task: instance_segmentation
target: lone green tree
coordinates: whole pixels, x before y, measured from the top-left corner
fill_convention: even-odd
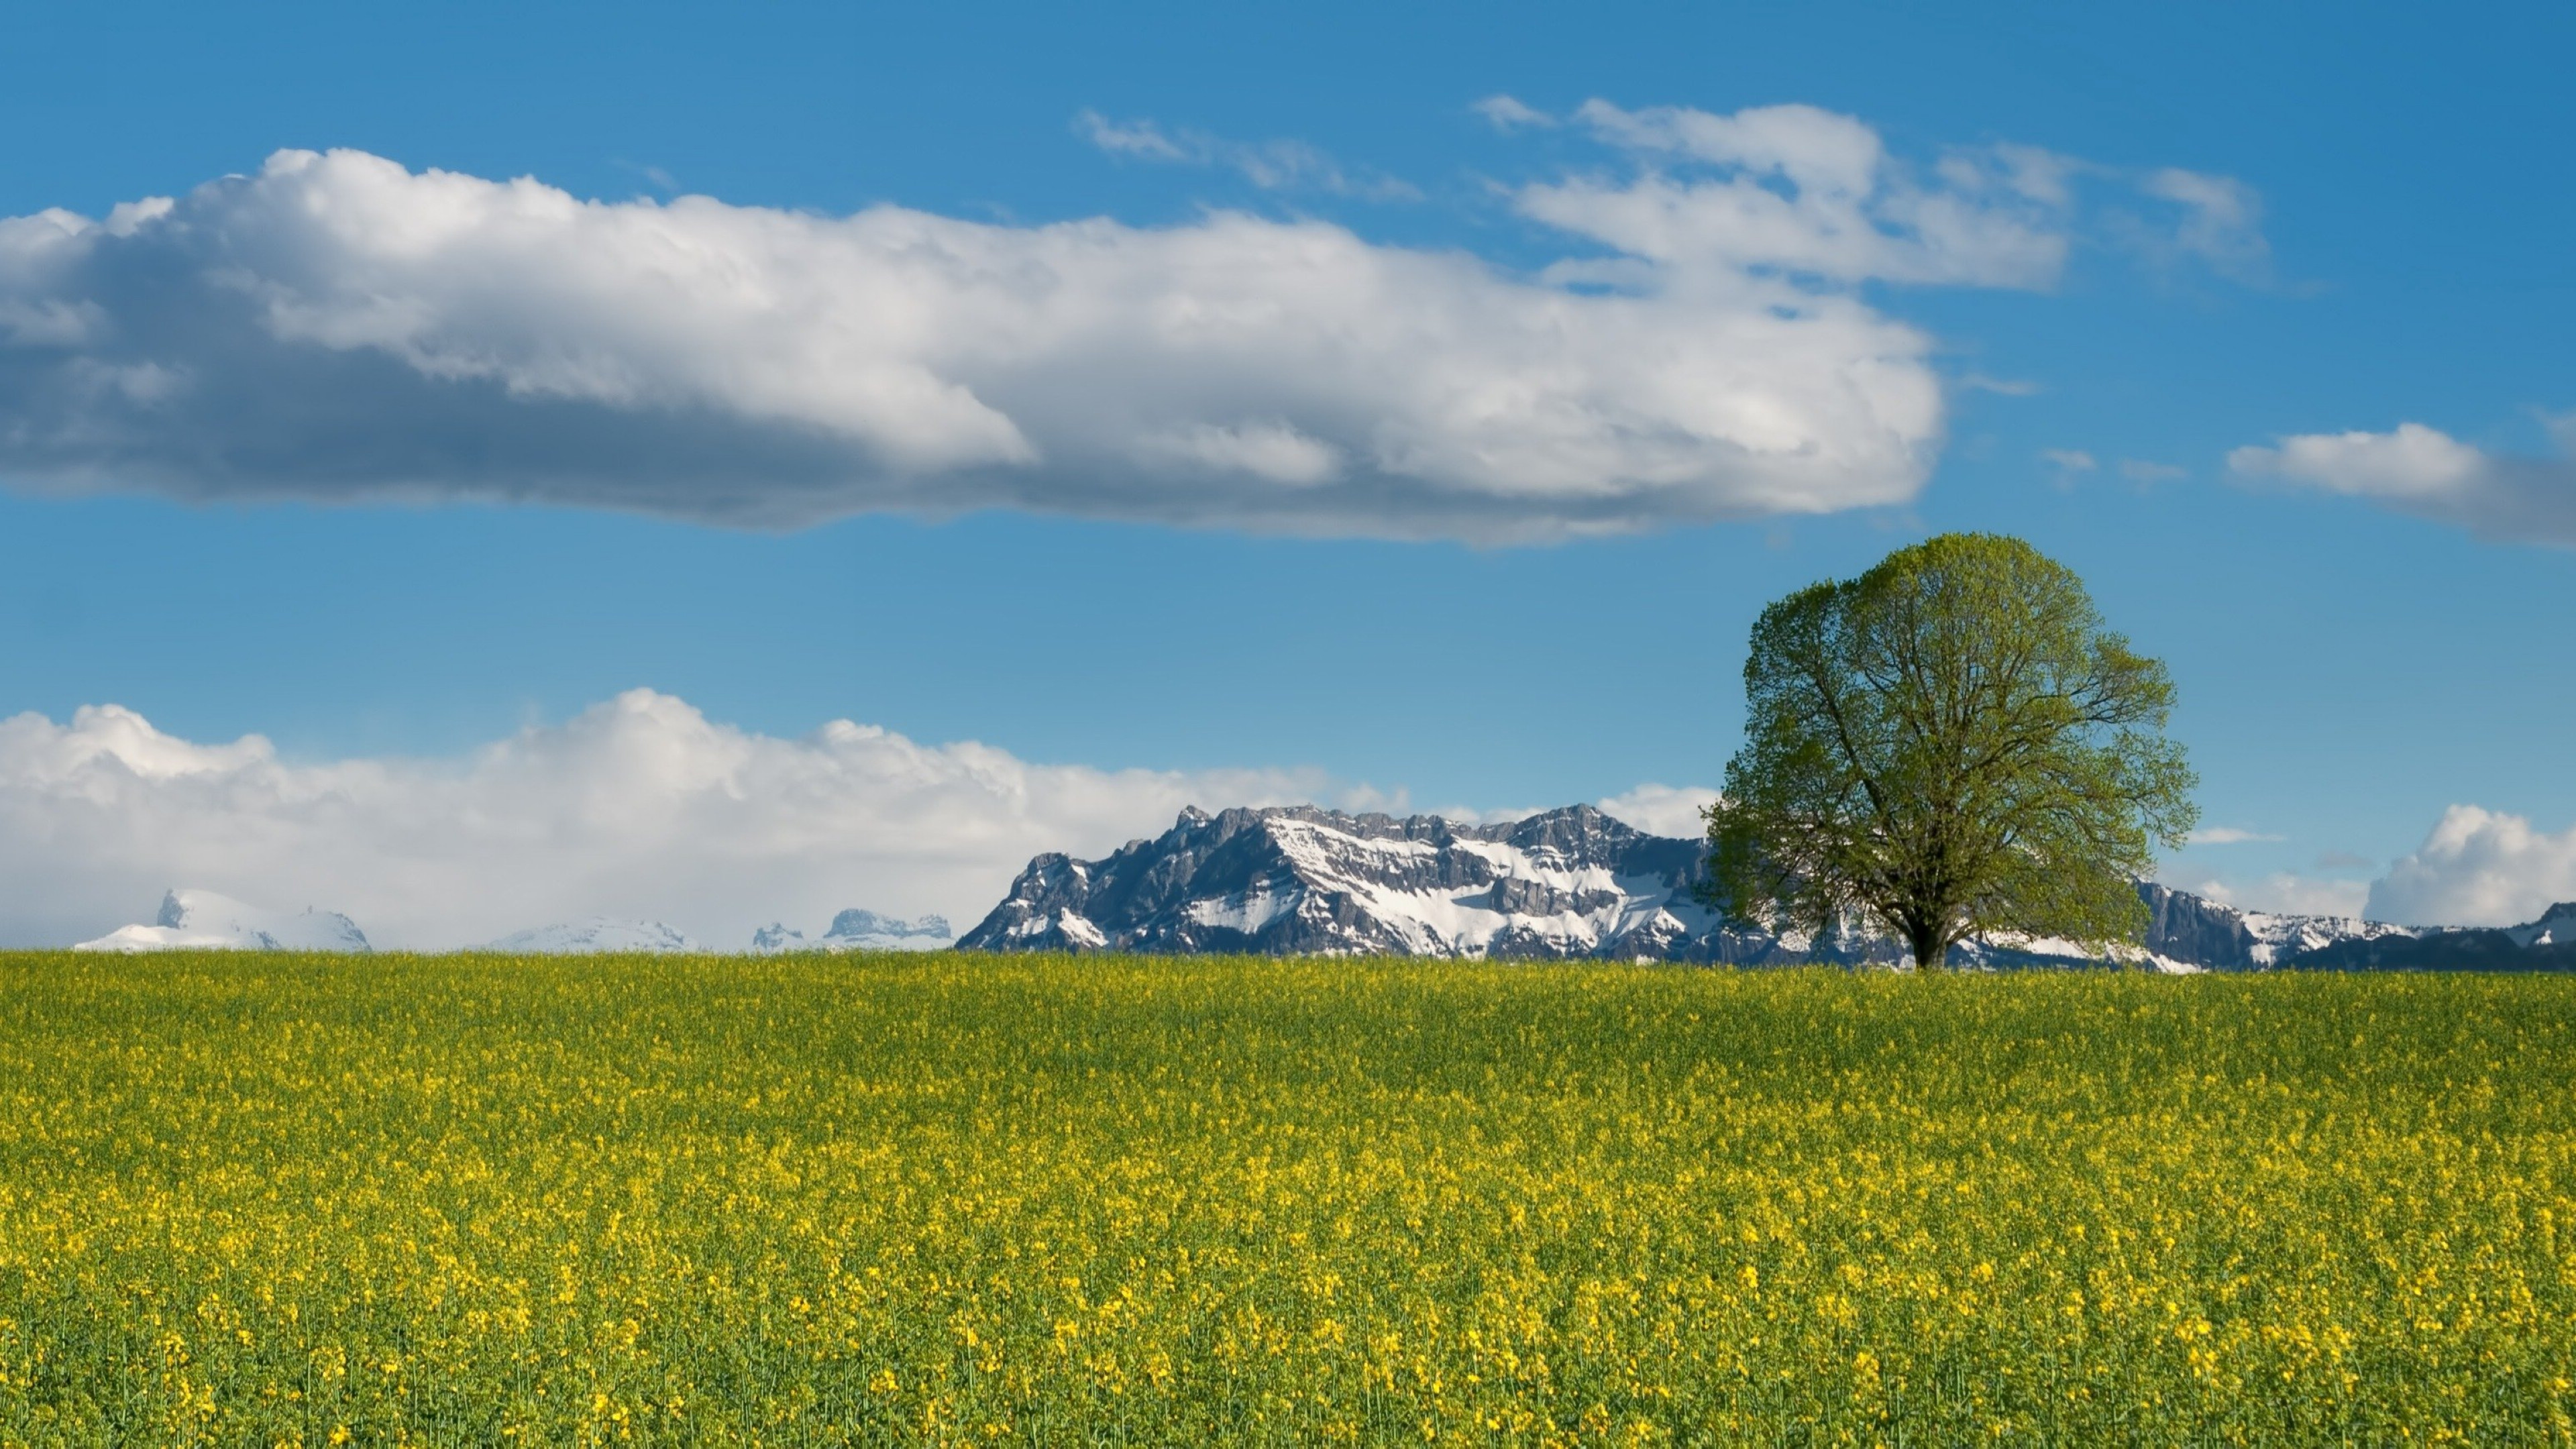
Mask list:
[[[1921,969],[1939,969],[1955,942],[1999,932],[2066,938],[2096,948],[2141,937],[2147,916],[2133,883],[2151,868],[2154,842],[2179,846],[2197,818],[2185,750],[2162,734],[2175,694],[2166,669],[2107,628],[2077,575],[2015,537],[1949,533],[1894,553],[1855,580],[1819,583],[1770,605],[1754,627],[1746,669],[1747,740],[1726,767],[1723,797],[1708,810],[1712,899],[1736,919],[1827,934],[1848,922],[1902,937]]]

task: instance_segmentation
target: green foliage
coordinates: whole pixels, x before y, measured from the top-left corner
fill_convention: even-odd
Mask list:
[[[0,1444],[831,1443],[2566,1444],[2576,1367],[2576,999],[2558,978],[2055,974],[1914,981],[1834,972],[1729,973],[1621,966],[1138,958],[364,959],[211,953],[154,958],[0,954]]]
[[[1831,932],[1851,921],[1907,939],[1918,963],[1937,968],[1954,942],[1999,932],[2061,937],[2097,946],[2137,938],[2146,921],[2132,882],[2152,868],[2154,841],[2179,846],[2197,817],[2183,748],[2161,734],[2174,698],[2167,671],[2106,628],[2077,576],[2016,538],[1951,533],[1894,553],[1856,580],[1816,584],[1768,607],[1754,627],[1746,669],[1747,741],[1726,768],[1723,799],[1709,810],[1714,896],[1731,914],[1775,927]]]

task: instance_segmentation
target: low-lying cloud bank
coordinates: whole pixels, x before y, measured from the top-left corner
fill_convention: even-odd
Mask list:
[[[360,151],[278,151],[256,173],[118,206],[99,221],[56,210],[0,221],[0,477],[71,492],[142,487],[190,498],[533,500],[771,527],[884,508],[938,514],[988,507],[1326,534],[1530,541],[1730,518],[1900,505],[1918,491],[1942,443],[1945,405],[1929,338],[1864,299],[1865,283],[2048,287],[2080,230],[2075,180],[2100,169],[2031,148],[1976,147],[1910,166],[1860,121],[1807,107],[1626,111],[1597,102],[1578,113],[1611,169],[1521,186],[1507,200],[1561,243],[1556,265],[1521,274],[1464,253],[1378,244],[1327,221],[1218,212],[1178,226],[981,224],[888,205],[838,217],[682,198],[587,201],[539,181],[420,171]],[[2249,193],[2226,179],[2156,171],[2120,183],[2141,231],[2215,263],[2260,244]],[[1157,129],[1098,124],[1123,153],[1195,155]]]
[[[0,721],[0,945],[65,945],[150,916],[168,887],[200,886],[280,911],[315,906],[351,915],[380,948],[442,948],[481,943],[522,927],[589,916],[661,919],[710,944],[737,948],[773,919],[814,932],[843,907],[946,915],[963,929],[988,911],[1029,856],[1056,849],[1093,857],[1169,827],[1181,808],[1316,802],[1356,810],[1405,810],[1406,799],[1306,770],[1114,771],[1030,763],[980,743],[924,745],[882,729],[838,720],[799,740],[764,736],[711,722],[682,699],[635,689],[558,725],[531,728],[459,758],[284,762],[262,737],[206,745],[171,736],[116,705],[81,708],[67,724],[29,713]],[[1697,792],[1647,786],[1611,808],[1658,827]]]
[[[526,926],[592,915],[664,919],[707,942],[736,945],[773,918],[814,929],[844,906],[978,919],[1030,855],[1052,849],[1104,851],[1167,826],[1182,806],[1323,799],[1362,807],[1384,803],[1371,792],[1293,770],[1186,773],[1036,765],[978,743],[925,746],[885,730],[837,720],[803,739],[772,738],[713,723],[681,699],[636,689],[555,726],[532,728],[461,758],[285,763],[259,736],[211,746],[172,737],[115,705],[84,708],[66,725],[30,713],[0,722],[0,921],[12,943],[66,943],[148,915],[165,887],[200,886],[276,909],[320,906],[350,914],[379,946],[438,948],[477,943]]]
[[[2364,499],[2395,510],[2464,527],[2483,538],[2576,548],[2576,415],[2550,419],[2549,431],[2560,452],[2555,458],[2499,456],[2421,424],[2408,422],[2389,432],[2293,435],[2268,446],[2242,446],[2229,454],[2229,466],[2242,477],[2279,480]]]

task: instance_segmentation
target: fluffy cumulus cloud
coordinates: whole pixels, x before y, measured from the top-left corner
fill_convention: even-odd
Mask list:
[[[2368,908],[2373,918],[2412,923],[2497,926],[2533,921],[2555,902],[2576,900],[2576,827],[2554,834],[2534,828],[2528,818],[2490,811],[2474,805],[2450,807],[2415,852],[2395,862],[2388,874],[2370,884]]]
[[[2269,446],[2244,446],[2229,454],[2229,466],[2243,478],[2275,480],[2365,499],[2389,508],[2462,526],[2486,538],[2576,547],[2576,417],[2560,417],[2549,424],[2560,454],[2553,458],[2498,456],[2422,424],[2407,422],[2392,431],[2285,436]]]
[[[1183,807],[1306,801],[1385,809],[1386,798],[1305,772],[1260,770],[1181,773],[1036,765],[982,744],[923,745],[879,728],[837,721],[801,740],[766,737],[711,722],[682,700],[638,689],[556,726],[532,728],[461,758],[288,762],[257,736],[217,745],[174,738],[121,707],[84,707],[66,724],[28,713],[0,724],[0,944],[62,944],[149,917],[167,887],[200,886],[279,910],[316,906],[348,913],[381,945],[451,948],[533,925],[596,914],[664,920],[715,946],[741,946],[755,927],[777,919],[813,934],[842,907],[948,914],[961,932],[991,906],[1029,856],[1052,849],[1099,855],[1134,837],[1160,833]]]
[[[1864,282],[2047,286],[2069,246],[2068,161],[2035,151],[1992,147],[1909,168],[1856,119],[1796,106],[1718,115],[1593,105],[1580,116],[1615,172],[1524,186],[1512,202],[1563,241],[1558,265],[1518,274],[1463,252],[1377,244],[1328,221],[1215,212],[1175,226],[983,224],[887,205],[837,217],[680,198],[588,201],[537,181],[421,171],[357,151],[280,151],[259,170],[91,219],[56,210],[0,221],[0,478],[62,491],[144,487],[195,498],[535,500],[776,527],[880,508],[939,514],[994,507],[1295,532],[1527,540],[1903,503],[1917,491],[1941,445],[1945,410],[1928,338],[1861,295]],[[1319,152],[1251,147],[1091,116],[1087,133],[1120,156],[1224,163],[1281,185],[1356,185]]]

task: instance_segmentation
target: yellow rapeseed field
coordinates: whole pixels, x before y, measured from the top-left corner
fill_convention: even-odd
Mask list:
[[[1805,971],[1113,958],[341,958],[211,954],[126,958],[0,955],[0,1443],[535,1443],[2570,1443],[2576,1432],[2576,982],[2553,978],[2053,975],[1936,979]]]

